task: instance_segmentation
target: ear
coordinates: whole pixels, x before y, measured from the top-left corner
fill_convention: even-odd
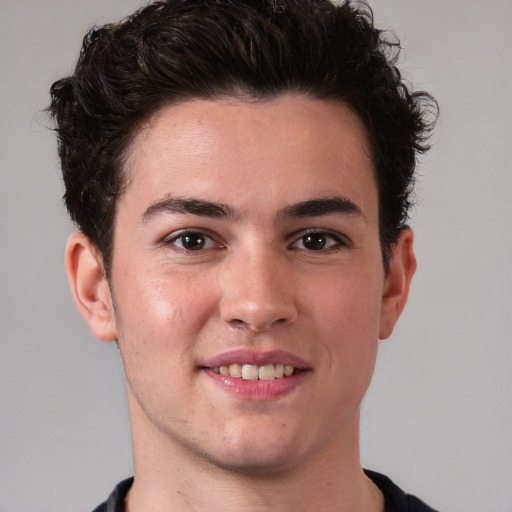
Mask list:
[[[117,334],[113,304],[110,289],[105,275],[101,258],[98,249],[86,236],[78,232],[71,235],[67,243],[65,258],[67,275],[76,307],[94,335],[102,341],[113,341],[117,339]]]
[[[416,269],[416,260],[413,248],[413,242],[414,236],[412,231],[408,228],[404,228],[400,233],[398,239],[394,245],[389,267],[384,287],[380,318],[379,331],[379,339],[385,339],[390,336],[397,321],[405,306],[407,299],[412,278]]]

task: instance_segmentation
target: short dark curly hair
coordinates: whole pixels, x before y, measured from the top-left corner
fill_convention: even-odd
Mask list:
[[[162,106],[194,98],[212,99],[227,96],[257,99],[268,98],[287,92],[306,94],[313,98],[342,101],[353,109],[365,125],[371,146],[379,199],[379,227],[384,266],[387,270],[392,247],[400,231],[406,224],[411,198],[417,154],[428,149],[427,140],[437,112],[437,103],[428,93],[410,91],[395,65],[400,43],[389,38],[390,33],[374,28],[372,12],[368,4],[345,2],[338,6],[328,0],[167,0],[150,4],[119,23],[92,28],[85,38],[74,74],[52,84],[50,112],[56,122],[60,158],[65,185],[65,202],[71,217],[82,232],[99,248],[108,277],[111,264],[116,203],[125,186],[124,163],[127,147],[143,121]]]

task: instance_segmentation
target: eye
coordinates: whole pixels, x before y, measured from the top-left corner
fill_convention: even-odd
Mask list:
[[[213,248],[219,246],[212,238],[204,233],[197,231],[185,231],[171,237],[165,243],[168,245],[173,245],[181,249],[188,251],[200,251],[200,250]]]
[[[291,245],[291,249],[298,249],[312,251],[319,251],[326,250],[341,246],[345,246],[349,245],[339,237],[329,232],[316,231],[312,231],[302,235],[298,240]]]

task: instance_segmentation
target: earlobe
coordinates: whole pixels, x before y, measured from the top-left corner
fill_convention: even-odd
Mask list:
[[[78,231],[72,235],[67,242],[65,259],[66,263],[66,271],[76,307],[95,336],[102,341],[113,341],[117,339],[117,333],[112,299],[108,283],[104,273],[102,262],[98,251],[88,238]]]
[[[400,233],[397,241],[394,246],[388,272],[384,286],[379,328],[379,339],[385,339],[390,336],[397,321],[405,306],[412,278],[416,269],[416,260],[413,248],[413,242],[414,236],[412,231],[408,228],[404,228]]]

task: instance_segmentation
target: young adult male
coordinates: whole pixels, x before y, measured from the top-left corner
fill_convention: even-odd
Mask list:
[[[394,48],[373,25],[369,8],[346,3],[336,7],[326,0],[173,0],[151,4],[120,23],[93,29],[86,37],[75,73],[53,84],[51,112],[56,120],[68,210],[80,229],[67,243],[66,266],[75,303],[98,339],[118,342],[126,375],[134,451],[135,478],[121,483],[98,511],[274,510],[279,511],[427,511],[431,508],[403,492],[384,476],[361,469],[358,436],[360,404],[372,376],[379,338],[389,337],[406,301],[415,266],[412,232],[406,225],[416,154],[426,149],[426,106],[435,102],[426,94],[408,91],[388,55]]]

